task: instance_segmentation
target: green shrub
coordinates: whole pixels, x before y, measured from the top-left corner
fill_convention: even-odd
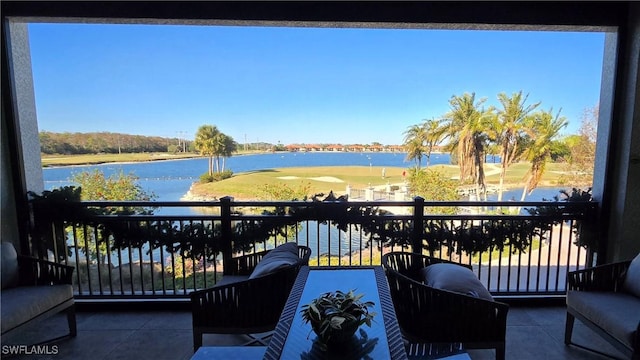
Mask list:
[[[409,185],[412,194],[423,197],[427,201],[455,201],[460,199],[457,191],[458,182],[449,178],[437,169],[422,169],[412,168],[409,172]],[[452,207],[440,207],[435,209],[431,209],[429,213],[450,214],[456,214],[456,209]]]
[[[213,176],[214,181],[219,181],[230,178],[232,177],[233,173],[231,170],[225,170],[225,171],[214,173]]]
[[[200,175],[200,183],[209,183],[214,181],[214,176],[207,173]]]
[[[306,198],[310,192],[311,188],[310,182],[302,182],[293,186],[284,183],[264,184],[259,187],[261,192],[260,197],[261,200],[269,201],[274,200],[283,200],[287,201],[296,200],[302,200]]]
[[[202,183],[206,183],[215,182],[230,178],[233,176],[233,172],[230,170],[225,170],[225,171],[213,173],[212,175],[205,173],[200,176],[200,182]]]

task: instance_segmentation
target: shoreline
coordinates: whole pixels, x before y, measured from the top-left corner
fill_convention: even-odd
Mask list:
[[[331,190],[338,196],[343,195],[345,186],[357,190],[363,190],[367,188],[367,183],[377,191],[384,191],[390,186],[400,186],[404,184],[400,175],[401,171],[396,174],[395,167],[387,167],[387,174],[393,174],[380,180],[379,171],[385,168],[378,165],[374,168],[375,172],[371,171],[371,166],[346,165],[322,166],[266,167],[260,171],[248,171],[261,175],[254,179],[250,173],[248,178],[244,172],[237,172],[232,179],[214,183],[201,184],[196,177],[191,177],[188,185],[183,183],[173,197],[178,201],[203,201],[207,202],[216,201],[221,197],[231,195],[238,201],[258,201],[258,194],[254,191],[250,191],[259,183],[277,181],[287,183],[287,180],[294,180],[311,181],[316,189],[310,193],[325,193]],[[207,158],[197,155],[174,158],[173,155],[159,154],[146,154],[152,158],[124,161],[107,161],[88,164],[52,165],[43,167],[43,171],[57,169],[76,169],[84,167],[103,167],[110,165],[141,165],[156,162],[179,161],[205,159]],[[572,188],[585,189],[590,184],[563,184],[558,182],[565,172],[559,163],[544,175],[547,179],[542,180],[537,188],[556,188],[565,189],[570,192]],[[498,184],[497,178],[500,171],[498,164],[489,161],[486,165],[486,176],[492,176],[492,181],[487,181],[487,185],[494,187]],[[522,189],[523,185],[514,177],[508,175],[503,187],[505,191]],[[235,154],[235,156],[244,157],[252,155],[271,155],[271,152]],[[444,172],[454,180],[459,177],[449,169]],[[270,178],[261,179],[265,174],[278,173]],[[435,164],[434,166],[456,167],[455,165]],[[276,152],[283,154],[295,154],[298,152]],[[175,165],[163,165],[171,168]],[[523,170],[516,169],[515,174]],[[335,173],[329,168],[336,168]],[[515,195],[518,200],[520,195]]]
[[[208,195],[197,195],[192,192],[192,190],[194,186],[198,182],[193,182],[188,191],[182,196],[181,196],[179,201],[183,201],[187,202],[196,201],[194,202],[200,201],[207,202],[218,201],[218,198],[216,196]]]
[[[154,162],[172,161],[191,160],[202,156],[189,156],[191,157],[171,158],[162,158],[142,160],[120,161],[107,161],[109,160],[84,163],[80,164],[46,165],[43,164],[42,169],[68,168],[82,167],[91,166],[98,166],[111,164],[116,165],[123,165]]]
[[[174,158],[168,158],[172,156],[165,153],[149,153],[160,155],[156,158],[150,158],[137,160],[123,161],[101,160],[91,161],[75,164],[77,163],[54,163],[50,165],[44,164],[42,160],[62,158],[67,158],[77,156],[101,156],[99,155],[91,154],[69,155],[52,155],[55,157],[49,157],[41,155],[42,168],[45,169],[90,166],[96,166],[110,164],[118,165],[125,164],[130,164],[154,162],[168,161],[189,160],[200,158],[206,158],[206,156],[196,154]],[[251,153],[241,153],[235,154],[232,156],[262,155],[272,153],[270,152],[253,152]],[[117,154],[108,154],[112,156]],[[131,153],[134,154],[141,154],[139,153]]]

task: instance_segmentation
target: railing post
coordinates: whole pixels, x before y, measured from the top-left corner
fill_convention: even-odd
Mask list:
[[[423,225],[424,211],[424,198],[417,196],[414,199],[413,222],[413,227],[411,243],[412,243],[412,251],[421,255],[422,251]]]
[[[365,189],[365,201],[371,201],[375,200],[374,188],[371,186],[370,186]]]
[[[233,202],[233,197],[226,196],[221,198],[220,197],[221,211],[221,228],[222,242],[221,246],[223,258],[223,265],[231,264],[232,251],[233,247],[232,241],[233,237],[232,231],[231,210],[231,202]],[[225,275],[229,275],[230,268],[227,266],[223,266],[223,274]]]

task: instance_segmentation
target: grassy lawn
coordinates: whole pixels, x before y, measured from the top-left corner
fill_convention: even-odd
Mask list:
[[[336,167],[303,167],[272,169],[234,174],[232,178],[218,182],[196,185],[193,190],[197,194],[206,194],[218,197],[232,194],[239,199],[257,199],[262,185],[269,184],[284,183],[291,187],[296,188],[305,184],[311,185],[312,193],[327,193],[332,190],[336,193],[343,194],[347,185],[357,188],[363,188],[369,185],[374,186],[384,186],[388,182],[392,184],[402,182],[402,172],[406,168],[398,167],[386,167],[387,178],[382,179],[381,175],[382,167],[352,166]],[[331,182],[333,178],[337,179],[341,182]]]
[[[65,155],[42,155],[42,163],[43,167],[54,166],[83,165],[88,165],[119,162],[141,162],[163,160],[181,159],[197,157],[195,154],[182,154],[160,153],[123,153],[121,154],[103,154]]]
[[[332,190],[338,194],[344,194],[347,184],[354,188],[363,189],[369,186],[382,187],[388,183],[392,185],[402,183],[402,172],[409,167],[386,167],[386,178],[381,177],[383,166],[335,166],[331,167],[305,167],[270,169],[235,174],[232,178],[215,183],[199,184],[192,189],[195,195],[219,198],[233,193],[237,200],[259,200],[263,186],[269,184],[286,184],[293,188],[308,185],[311,189],[310,194],[327,193]],[[194,154],[146,153],[125,153],[121,154],[53,155],[42,155],[43,166],[55,166],[108,163],[113,162],[136,162],[179,159],[198,157]],[[515,163],[508,169],[505,184],[506,188],[521,187],[530,165],[526,163]],[[539,186],[557,186],[563,165],[556,163],[549,163],[544,176]],[[498,184],[500,164],[495,163],[487,163],[485,167],[486,179],[487,184]],[[430,167],[436,169],[448,177],[459,177],[459,168],[455,165],[435,165]]]
[[[384,186],[388,183],[393,184],[402,184],[402,171],[407,169],[402,167],[386,167],[386,179],[381,178],[382,167],[354,166],[335,166],[331,167],[303,167],[270,169],[236,174],[231,178],[218,182],[203,184],[198,184],[191,189],[195,195],[221,197],[232,193],[237,200],[259,199],[262,187],[266,184],[284,183],[294,188],[307,184],[311,187],[311,194],[326,193],[332,190],[337,194],[344,194],[347,184],[354,188],[363,189],[370,185],[377,187]],[[508,188],[520,187],[530,164],[520,163],[512,165],[508,170],[504,185]],[[548,168],[539,186],[556,186],[561,164],[548,164]],[[487,183],[497,185],[499,181],[499,164],[488,164],[486,171],[491,175],[487,175]],[[440,171],[446,176],[450,177],[459,176],[459,168],[454,165],[436,165],[431,167]],[[331,182],[332,178],[337,179],[341,182]]]
[[[492,262],[497,261],[500,257],[507,258],[512,255],[509,248],[505,246],[505,247],[501,253],[498,249],[494,250],[490,253],[486,252],[481,253],[481,258],[480,254],[472,255],[472,263],[477,263],[478,261],[482,263],[488,262],[490,257]],[[532,239],[530,247],[524,253],[534,251],[539,249],[541,242],[537,237],[536,239]]]
[[[329,258],[326,254],[319,257],[314,257],[310,259],[309,264],[311,266],[362,266],[381,265],[382,258],[382,254],[379,250],[375,249],[372,251],[368,248],[363,250],[362,260],[357,252],[350,255],[344,255],[340,257],[334,255]]]
[[[111,154],[90,154],[68,155],[53,155],[41,154],[43,167],[54,166],[85,165],[90,165],[107,163],[130,162],[141,162],[163,160],[170,160],[191,158],[200,157],[200,155],[193,153],[176,154],[164,152],[157,152],[153,153],[133,153]],[[239,151],[236,155],[262,154],[265,151]]]
[[[210,269],[206,274],[206,284],[205,281],[205,277],[204,272],[201,271],[194,274],[187,275],[184,279],[184,283],[182,277],[176,277],[175,282],[175,287],[174,289],[173,278],[169,275],[165,275],[165,288],[168,290],[183,290],[186,283],[186,288],[190,289],[194,287],[194,279],[195,281],[195,288],[198,289],[210,287],[212,286],[221,280],[223,276],[221,272],[215,273]],[[155,290],[162,290],[162,284],[161,280],[157,280],[155,286]]]
[[[520,187],[521,185],[526,179],[527,172],[530,167],[530,163],[520,162],[522,163],[515,163],[508,168],[505,179],[505,184],[507,185],[511,184],[511,187]],[[540,186],[558,186],[558,178],[560,177],[564,164],[560,163],[547,163],[547,167],[542,179]],[[493,168],[493,164],[489,164],[489,167],[485,167],[486,181],[489,184],[498,184],[500,176],[498,172],[493,173],[489,171]],[[495,164],[495,168],[499,169],[500,164]]]

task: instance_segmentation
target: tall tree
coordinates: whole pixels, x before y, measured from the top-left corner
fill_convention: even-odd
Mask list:
[[[569,148],[570,153],[567,157],[567,172],[570,178],[571,183],[589,186],[592,184],[595,161],[595,155],[597,131],[598,115],[599,110],[597,105],[594,107],[588,108],[584,110],[581,121],[581,125],[577,134],[567,138],[566,142]]]
[[[448,148],[452,155],[457,157],[457,161],[460,168],[460,182],[471,180],[475,184],[477,193],[486,195],[484,164],[485,147],[490,139],[488,132],[492,127],[491,119],[494,113],[493,107],[485,110],[481,105],[487,100],[484,98],[476,101],[475,94],[465,93],[461,96],[453,96],[449,101],[451,109],[445,116],[446,123],[444,133],[446,137],[450,138]]]
[[[221,172],[222,167],[220,163],[222,157],[222,153],[224,148],[225,134],[218,132],[214,138],[214,150],[215,168],[215,172]]]
[[[501,169],[499,182],[498,201],[502,201],[503,187],[507,169],[521,154],[523,149],[520,145],[526,129],[524,125],[526,117],[530,115],[540,104],[540,102],[525,106],[528,95],[523,96],[522,91],[509,96],[504,93],[498,94],[498,99],[502,107],[497,114],[497,137],[496,141],[500,148]]]
[[[425,154],[427,161],[427,169],[430,165],[430,157],[434,148],[442,139],[444,135],[444,129],[441,125],[441,121],[439,120],[431,119],[424,122],[423,127],[426,134],[424,141],[425,143]]]
[[[416,160],[416,166],[418,170],[421,168],[422,161],[425,151],[425,143],[427,135],[426,129],[424,124],[417,124],[409,127],[404,133],[404,147],[407,152],[406,159],[409,161]]]
[[[532,130],[533,136],[532,142],[527,148],[524,153],[524,158],[532,164],[526,175],[527,179],[524,186],[521,201],[537,187],[546,169],[547,162],[551,155],[554,140],[557,138],[563,128],[568,124],[566,118],[560,116],[560,111],[554,116],[551,110],[547,111],[540,111],[534,114],[530,117],[526,121]]]
[[[200,154],[209,158],[208,165],[208,173],[211,177],[213,174],[213,161],[214,157],[219,150],[218,141],[218,136],[220,133],[216,126],[212,125],[203,125],[198,128],[195,138],[194,145],[196,149]]]
[[[222,134],[222,148],[220,154],[222,158],[222,162],[221,171],[225,171],[225,159],[230,157],[234,154],[233,153],[237,151],[237,144],[232,137],[225,134]]]

